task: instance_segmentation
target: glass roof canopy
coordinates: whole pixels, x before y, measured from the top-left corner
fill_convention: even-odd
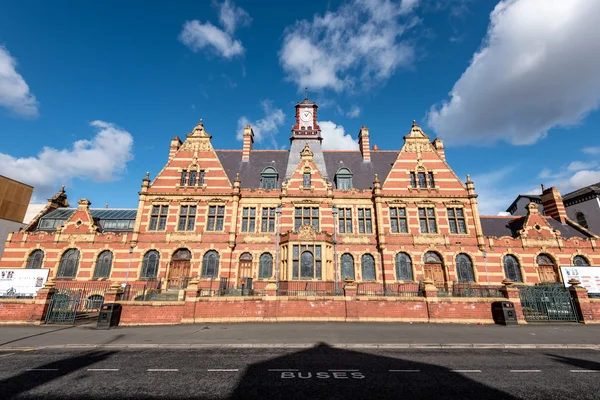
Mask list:
[[[91,215],[95,222],[102,230],[121,231],[132,231],[137,213],[136,209],[104,209],[90,209]],[[72,208],[60,208],[43,216],[38,223],[38,230],[54,230],[58,227],[63,225],[72,215],[76,209]]]

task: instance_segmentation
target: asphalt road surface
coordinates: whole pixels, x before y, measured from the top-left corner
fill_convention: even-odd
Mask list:
[[[497,350],[443,350],[437,349],[411,350],[373,349],[353,350],[334,348],[323,344],[307,349],[176,349],[125,349],[0,351],[0,399],[138,399],[142,398],[189,399],[426,399],[600,399],[600,350]]]

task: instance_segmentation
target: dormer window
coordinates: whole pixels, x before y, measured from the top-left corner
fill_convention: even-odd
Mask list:
[[[261,188],[269,190],[277,187],[278,174],[275,168],[271,167],[268,167],[262,170],[261,177]]]
[[[348,190],[352,188],[353,188],[352,175],[351,171],[349,169],[345,168],[340,168],[337,173],[336,176],[336,187],[339,189],[344,190]]]
[[[309,172],[304,172],[303,177],[303,187],[306,188],[310,188],[311,186],[311,173]]]

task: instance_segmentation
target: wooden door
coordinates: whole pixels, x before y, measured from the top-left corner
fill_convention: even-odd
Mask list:
[[[443,268],[441,264],[425,264],[424,269],[424,277],[433,280],[436,286],[443,286],[445,283],[445,278]]]
[[[540,278],[540,282],[558,282],[558,277],[555,269],[553,265],[538,265],[538,267]]]
[[[245,282],[245,278],[252,277],[252,257],[249,253],[244,253],[240,258],[239,263],[238,276],[238,280],[237,284],[239,289]]]
[[[170,265],[168,283],[168,289],[184,289],[188,282],[187,281],[189,277],[191,266],[190,260],[173,260]]]

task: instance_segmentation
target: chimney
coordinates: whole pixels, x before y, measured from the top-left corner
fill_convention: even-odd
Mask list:
[[[359,133],[358,142],[363,159],[364,162],[371,162],[370,152],[369,135],[369,131],[366,126],[362,126],[362,127]]]
[[[551,217],[561,222],[562,223],[566,223],[567,216],[561,194],[554,186],[544,190],[541,196],[542,205],[546,215]]]
[[[437,138],[432,142],[432,143],[434,147],[439,155],[441,159],[445,161],[445,152],[443,142],[441,139]]]
[[[250,154],[253,146],[254,138],[254,134],[252,129],[250,125],[249,124],[244,128],[243,139],[243,146],[242,161],[246,161],[245,162],[249,161]]]
[[[175,136],[171,141],[170,147],[169,160],[172,160],[182,144],[182,143],[178,136]]]

